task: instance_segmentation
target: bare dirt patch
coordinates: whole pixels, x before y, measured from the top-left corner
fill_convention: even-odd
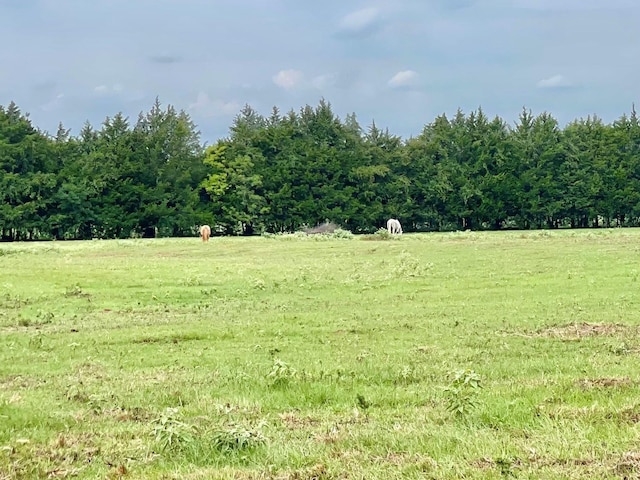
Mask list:
[[[539,405],[536,407],[537,415],[543,415],[551,419],[556,420],[568,419],[575,420],[589,418],[597,418],[601,419],[605,417],[606,413],[603,409],[592,406],[588,407],[578,407],[570,405],[556,405],[552,406],[544,405]]]
[[[301,416],[298,412],[290,411],[278,415],[281,420],[286,427],[293,430],[304,427],[314,426],[320,423],[318,420],[311,417],[307,415]]]
[[[580,388],[587,390],[597,388],[619,388],[632,387],[637,383],[626,377],[622,377],[620,378],[607,378],[585,379],[581,379],[576,381],[576,385]]]
[[[153,419],[156,416],[151,412],[139,407],[134,407],[130,409],[119,407],[107,409],[101,413],[105,416],[111,418],[119,422],[147,422]]]
[[[180,335],[158,336],[146,336],[132,340],[132,343],[137,344],[170,343],[175,344],[183,342],[194,341],[198,341],[206,339],[206,336],[201,334],[178,334]]]
[[[538,331],[532,336],[562,338],[572,340],[600,336],[614,336],[622,334],[626,334],[637,333],[637,327],[633,327],[617,323],[595,323],[581,322],[579,323],[573,323],[565,325],[548,327]]]
[[[9,446],[10,474],[14,475],[6,478],[62,478],[77,477],[84,467],[88,464],[100,453],[100,449],[89,434],[84,434],[76,436],[68,434],[60,434],[48,445],[32,445],[28,439],[18,439],[14,445]]]
[[[635,479],[640,478],[640,452],[629,451],[622,454],[612,469],[613,473],[623,479]]]
[[[619,412],[617,416],[624,421],[630,423],[635,424],[640,423],[640,405],[636,405],[625,409]],[[640,453],[638,453],[639,459],[640,457]]]
[[[503,478],[516,478],[516,471],[531,472],[535,472],[545,469],[555,470],[561,477],[561,472],[565,473],[573,472],[579,476],[574,478],[581,478],[585,475],[590,477],[603,470],[605,463],[592,459],[570,458],[556,458],[539,456],[534,451],[528,458],[493,458],[483,457],[470,462],[470,466],[479,470],[494,470],[499,471]]]
[[[0,378],[0,386],[5,387],[8,389],[25,390],[31,390],[42,386],[46,384],[46,380],[22,375],[9,375],[3,378]]]
[[[311,466],[295,470],[282,471],[278,472],[272,471],[257,471],[234,469],[230,467],[218,468],[213,469],[209,468],[202,469],[197,472],[186,474],[181,474],[161,477],[174,480],[207,480],[213,478],[227,478],[235,480],[318,480],[341,479],[349,478],[345,473],[338,476],[329,472],[324,464],[319,463]]]

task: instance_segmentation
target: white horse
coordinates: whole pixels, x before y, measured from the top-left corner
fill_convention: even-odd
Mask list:
[[[204,225],[200,227],[199,232],[203,242],[208,242],[209,238],[211,234],[211,229],[209,225]]]
[[[387,229],[390,234],[402,234],[402,228],[400,222],[396,219],[390,218],[387,222]]]

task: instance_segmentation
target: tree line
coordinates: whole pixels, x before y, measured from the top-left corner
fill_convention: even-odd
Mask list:
[[[0,107],[0,235],[2,240],[117,238],[195,235],[198,225],[211,224],[216,234],[245,234],[291,231],[330,220],[355,233],[376,231],[390,217],[400,218],[405,231],[443,231],[461,229],[527,229],[640,225],[640,125],[634,109],[608,125],[595,115],[573,121],[562,128],[550,113],[535,115],[524,108],[513,126],[498,117],[489,119],[481,108],[468,114],[459,111],[451,118],[440,114],[416,136],[405,140],[374,124],[362,129],[354,113],[340,120],[326,100],[282,115],[276,108],[266,117],[246,105],[235,118],[226,137],[209,146],[202,143],[196,126],[188,114],[156,101],[148,112],[142,112],[134,123],[121,113],[106,118],[98,130],[87,122],[76,137],[61,124],[54,136],[37,128],[15,103]]]

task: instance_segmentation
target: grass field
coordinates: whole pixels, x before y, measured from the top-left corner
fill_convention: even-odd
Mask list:
[[[387,241],[362,237],[347,239],[291,236],[242,238],[174,239],[0,244],[0,479],[63,478],[237,479],[510,478],[552,479],[635,478],[640,477],[640,230],[418,234]]]

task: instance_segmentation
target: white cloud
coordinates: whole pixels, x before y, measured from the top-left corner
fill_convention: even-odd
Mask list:
[[[403,88],[410,87],[415,85],[419,75],[415,71],[411,70],[398,71],[388,82],[388,85],[393,88]]]
[[[282,70],[272,77],[273,82],[278,86],[285,89],[292,89],[298,87],[304,79],[304,75],[303,72],[296,70],[291,69],[287,70]]]
[[[100,95],[104,95],[112,93],[121,93],[124,89],[122,85],[118,83],[111,86],[105,85],[104,84],[97,86],[93,89],[95,93]]]
[[[564,76],[559,74],[543,79],[538,82],[537,85],[538,88],[559,88],[570,87],[574,84]]]
[[[367,31],[376,26],[380,18],[380,12],[376,7],[371,7],[351,12],[342,18],[339,25],[341,30],[353,33],[359,33]]]
[[[217,99],[211,99],[207,93],[203,92],[199,92],[196,101],[190,104],[189,105],[188,109],[193,112],[206,117],[229,116],[238,113],[241,107],[239,103],[232,101],[225,102],[225,101]]]

